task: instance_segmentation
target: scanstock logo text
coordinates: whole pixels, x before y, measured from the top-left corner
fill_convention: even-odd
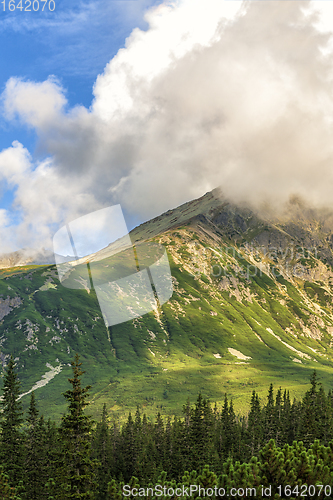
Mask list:
[[[120,205],[115,205],[88,214],[70,222],[57,231],[53,239],[54,254],[58,272],[59,279],[63,286],[73,289],[85,289],[89,292],[93,286],[95,290],[106,326],[112,326],[141,316],[153,310],[170,299],[173,292],[170,266],[165,248],[160,244],[149,241],[131,241]]]

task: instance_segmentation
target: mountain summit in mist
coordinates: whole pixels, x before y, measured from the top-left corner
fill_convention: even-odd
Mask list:
[[[274,217],[266,207],[260,214],[246,207],[240,207],[222,198],[219,190],[215,190],[169,211],[137,227],[129,235],[134,246],[148,240],[162,245],[167,249],[172,275],[174,291],[171,300],[141,317],[106,329],[94,289],[90,289],[82,282],[82,289],[65,288],[59,281],[55,265],[25,266],[0,270],[0,359],[4,368],[11,353],[17,360],[23,393],[28,394],[33,388],[43,411],[59,416],[63,410],[62,393],[65,389],[70,370],[69,364],[76,351],[82,356],[87,382],[92,385],[92,411],[97,414],[104,402],[114,415],[121,415],[138,404],[145,407],[148,414],[155,414],[158,408],[170,414],[181,401],[194,400],[199,391],[212,400],[222,401],[225,393],[233,396],[236,407],[240,410],[246,406],[243,396],[251,386],[260,394],[265,394],[269,382],[289,387],[293,395],[301,394],[315,367],[325,386],[333,374],[332,253],[333,240],[330,213],[308,208],[297,199],[292,200],[284,212]],[[114,249],[110,246],[88,257],[90,262],[103,259],[106,268]],[[29,398],[24,395],[22,399],[25,405]]]

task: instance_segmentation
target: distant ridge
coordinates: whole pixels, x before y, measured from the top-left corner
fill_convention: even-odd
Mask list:
[[[0,255],[0,269],[5,269],[9,268],[25,266],[30,265],[50,265],[55,263],[55,258],[54,253],[43,250],[37,252],[32,249],[23,249],[17,251]],[[71,256],[59,256],[59,261],[64,262],[75,260],[75,257]]]

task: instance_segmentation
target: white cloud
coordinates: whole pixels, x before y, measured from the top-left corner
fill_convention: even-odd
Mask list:
[[[0,179],[7,181],[9,186],[13,187],[17,185],[24,179],[29,177],[31,170],[31,159],[30,154],[18,141],[14,141],[11,147],[2,151],[0,154]]]
[[[10,78],[6,85],[3,95],[5,117],[10,120],[17,116],[26,123],[38,129],[42,129],[49,128],[60,115],[66,103],[66,101],[63,90],[54,78],[50,77],[46,81],[39,83],[23,81],[17,78]]]
[[[52,248],[52,237],[58,224],[74,219],[87,209],[94,210],[99,207],[92,195],[88,193],[88,186],[83,182],[73,185],[68,183],[68,178],[61,176],[50,159],[34,164],[28,151],[16,140],[11,147],[0,152],[0,180],[5,181],[15,189],[15,199],[12,211],[0,210],[1,246],[1,253],[27,247],[38,249],[43,247]]]
[[[332,114],[332,55],[323,56],[323,47],[329,46],[329,36],[313,27],[317,20],[314,14],[304,14],[310,3],[277,1],[245,3],[233,19],[240,3],[217,0],[184,0],[165,3],[147,13],[148,31],[134,30],[127,43],[110,62],[95,82],[93,106],[88,110],[81,106],[67,111],[64,91],[54,79],[39,83],[9,79],[3,98],[8,118],[17,116],[38,132],[40,149],[47,151],[48,159],[36,166],[23,146],[17,144],[0,154],[0,169],[7,180],[17,186],[15,202],[22,214],[20,243],[25,246],[33,233],[36,245],[49,240],[56,225],[102,207],[118,203],[129,212],[146,219],[221,184],[226,195],[237,201],[260,202],[265,198],[276,204],[287,200],[290,194],[297,192],[314,202],[331,204],[330,188],[333,178]],[[12,167],[8,168],[8,157],[13,159]]]
[[[176,2],[165,2],[147,12],[145,18],[151,28],[145,32],[135,29],[127,40],[126,48],[120,50],[106,67],[104,73],[97,78],[94,88],[95,99],[93,105],[93,112],[105,120],[112,119],[115,114],[121,116],[133,108],[142,111],[142,98],[151,96],[140,95],[140,90],[150,84],[154,77],[158,76],[169,68],[177,61],[196,47],[203,47],[211,45],[218,37],[217,28],[222,19],[226,20],[236,13],[240,7],[241,2],[227,2],[219,0],[184,0]],[[145,110],[150,111],[151,104],[148,102]]]

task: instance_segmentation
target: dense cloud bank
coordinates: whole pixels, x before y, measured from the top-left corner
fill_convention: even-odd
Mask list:
[[[145,14],[150,27],[146,32],[136,29],[127,40],[126,47],[120,50],[97,78],[93,91],[94,97],[90,110],[83,107],[68,108],[65,91],[54,77],[39,83],[10,78],[3,94],[3,109],[7,120],[17,120],[36,130],[38,137],[38,152],[44,152],[44,161],[36,162],[22,144],[16,143],[0,153],[1,178],[16,190],[15,209],[21,223],[14,226],[11,212],[1,210],[2,252],[21,246],[48,247],[57,227],[66,221],[117,202],[130,214],[135,214],[144,220],[218,186],[235,202],[245,202],[260,206],[265,200],[278,207],[296,193],[311,203],[332,205],[333,167],[333,137],[332,56],[328,48],[329,36],[315,29],[316,13],[308,1],[226,2],[219,0],[183,0],[164,3]]]

